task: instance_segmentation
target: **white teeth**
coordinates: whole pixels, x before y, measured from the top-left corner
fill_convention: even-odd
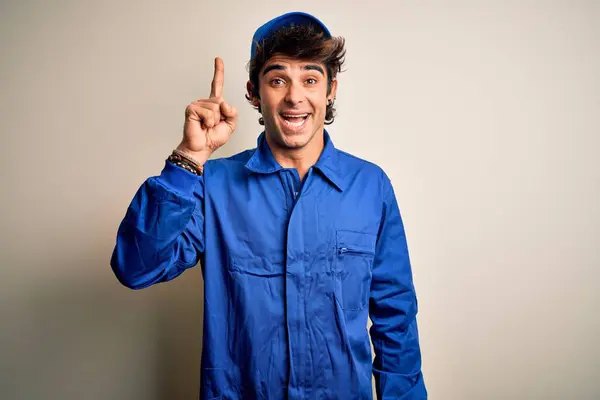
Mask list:
[[[283,123],[289,128],[296,130],[300,130],[305,124],[307,120],[309,115],[308,113],[304,114],[287,114],[283,113],[285,114],[281,114]],[[293,122],[292,120],[293,117]]]
[[[299,128],[304,125],[304,124],[306,121],[306,119],[301,119],[301,120],[297,122],[293,122],[288,120],[284,118],[282,122],[291,128]]]
[[[293,122],[285,120],[284,120],[286,124],[292,127],[299,127],[303,125],[305,121],[306,120],[302,120],[298,122]]]

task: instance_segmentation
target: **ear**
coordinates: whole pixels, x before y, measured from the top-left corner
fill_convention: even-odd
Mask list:
[[[259,98],[254,96],[252,92],[253,92],[253,86],[250,80],[248,80],[246,85],[248,97],[250,97],[251,101],[251,103],[254,107],[258,107],[260,105],[260,101]]]
[[[332,79],[331,88],[330,92],[327,97],[328,101],[331,100],[333,101],[336,97],[338,81],[337,78]]]

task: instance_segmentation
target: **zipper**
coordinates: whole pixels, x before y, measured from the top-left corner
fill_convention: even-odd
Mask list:
[[[342,247],[337,250],[339,250],[339,254],[374,254],[374,252],[369,250],[360,249],[344,247]]]

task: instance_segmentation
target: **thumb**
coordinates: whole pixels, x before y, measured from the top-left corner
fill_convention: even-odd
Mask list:
[[[220,106],[220,110],[222,115],[223,115],[228,119],[234,118],[237,114],[237,110],[226,102],[222,102]]]
[[[238,112],[236,108],[232,106],[225,102],[222,102],[220,106],[220,110],[222,115],[226,118],[224,122],[228,124],[232,131],[233,132],[234,131],[236,127],[237,119]]]

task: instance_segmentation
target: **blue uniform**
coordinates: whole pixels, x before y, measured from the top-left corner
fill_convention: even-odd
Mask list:
[[[404,227],[390,180],[381,168],[335,148],[329,134],[324,131],[324,151],[302,182],[296,169],[282,167],[274,158],[262,132],[255,148],[230,157],[206,161],[203,176],[197,176],[167,161],[160,175],[148,178],[136,193],[119,228],[111,265],[120,282],[130,288],[139,289],[174,278],[200,262],[204,279],[204,316],[200,399],[372,399],[371,376],[375,377],[379,399],[426,399],[427,395],[421,371],[421,358],[416,319],[417,305]],[[369,315],[372,321],[371,336],[375,351],[373,364],[367,326]]]

